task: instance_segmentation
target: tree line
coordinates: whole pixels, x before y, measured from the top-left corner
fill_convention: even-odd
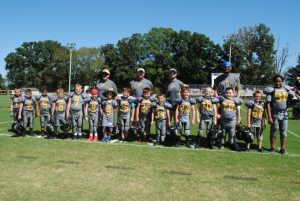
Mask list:
[[[233,64],[233,72],[237,72],[241,74],[241,83],[249,85],[264,85],[272,83],[272,78],[277,72],[278,67],[276,55],[279,51],[274,47],[275,39],[271,32],[270,28],[264,24],[260,24],[250,27],[246,27],[240,28],[237,32],[225,37],[224,42],[222,46],[213,42],[209,37],[204,34],[182,30],[176,31],[170,28],[153,28],[148,32],[144,34],[135,33],[128,37],[122,38],[115,44],[106,44],[99,47],[89,48],[83,47],[72,51],[73,55],[72,64],[72,86],[76,83],[80,83],[84,85],[94,85],[101,75],[101,71],[106,68],[111,71],[111,79],[115,81],[118,87],[127,86],[130,80],[134,78],[137,68],[141,67],[146,70],[146,77],[152,81],[156,87],[160,87],[166,82],[169,68],[177,68],[178,76],[184,83],[197,84],[209,84],[211,81],[211,73],[215,73],[222,72],[222,62],[229,59],[229,50],[231,47],[231,61]],[[5,57],[7,74],[6,81],[9,88],[18,86],[35,87],[40,88],[45,85],[52,91],[60,87],[68,88],[69,62],[69,54],[70,50],[57,41],[45,40],[47,41],[25,42],[13,52],[10,53]],[[297,66],[290,69],[286,74],[290,82],[298,71],[293,69],[299,69],[299,61]]]

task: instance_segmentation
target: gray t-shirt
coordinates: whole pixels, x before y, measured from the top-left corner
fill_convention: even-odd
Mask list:
[[[242,104],[242,100],[240,98],[236,98],[228,99],[221,96],[219,96],[219,100],[221,108],[221,120],[224,121],[231,121],[236,119],[237,115],[237,106],[241,105]]]
[[[130,117],[130,113],[133,108],[135,108],[135,104],[134,103],[136,99],[135,97],[130,96],[127,98],[126,99],[122,96],[118,98],[117,101],[119,109],[119,118],[126,119]]]
[[[289,86],[283,86],[280,88],[267,87],[264,91],[264,92],[267,96],[267,102],[270,103],[271,103],[271,108],[273,112],[282,112],[287,110],[287,106],[288,96],[293,94],[294,93],[290,90],[288,90],[289,88]]]
[[[41,114],[49,114],[51,109],[51,101],[53,98],[47,95],[45,96],[42,95],[38,97],[37,100],[39,103],[39,107]]]
[[[142,80],[132,80],[130,83],[131,88],[133,92],[133,96],[137,98],[141,97],[143,92],[143,90],[145,87],[149,87],[152,91],[153,89],[153,85],[151,81],[147,79],[143,78]]]
[[[219,76],[214,80],[214,84],[213,89],[218,92],[218,95],[225,96],[225,92],[226,88],[233,88],[234,92],[237,93],[240,89],[240,81],[239,77],[233,74],[229,73],[230,74],[223,74]]]
[[[199,110],[202,119],[205,119],[213,117],[214,113],[213,106],[220,101],[217,98],[213,97],[204,97],[200,96],[197,100],[196,98],[196,102],[200,104]]]
[[[112,80],[108,79],[106,80],[99,80],[97,84],[97,87],[99,91],[99,97],[100,97],[102,101],[107,99],[106,98],[105,96],[103,96],[103,93],[109,91],[109,90],[113,90],[117,95],[118,93],[117,88],[115,83]]]
[[[175,81],[169,81],[166,85],[164,89],[166,90],[165,92],[167,101],[174,105],[178,102],[181,97],[180,93],[181,91],[181,89],[184,85],[185,84],[181,81],[177,79],[173,80]]]
[[[114,110],[117,106],[117,103],[113,100],[106,100],[102,102],[101,105],[103,113],[102,120],[102,126],[109,127],[114,127]]]
[[[245,104],[248,108],[252,109],[251,112],[251,122],[253,127],[260,127],[261,125],[265,108],[265,103],[262,101],[258,102],[254,102],[252,100]]]
[[[83,106],[86,101],[88,100],[88,96],[85,93],[77,94],[73,92],[69,95],[69,97],[71,100],[71,106],[70,108],[72,112],[79,112],[83,110]]]
[[[196,104],[196,103],[195,99],[191,98],[189,98],[185,100],[181,98],[178,102],[177,105],[178,103],[178,110],[179,120],[182,122],[188,122],[189,120],[189,116],[192,109],[192,105]]]

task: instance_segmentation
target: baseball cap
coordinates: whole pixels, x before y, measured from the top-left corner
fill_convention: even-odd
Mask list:
[[[142,68],[138,68],[137,71],[138,72],[143,71],[141,72],[145,73],[145,70]]]
[[[173,68],[172,67],[169,71],[170,74],[172,72],[177,73],[177,70]]]
[[[231,62],[224,61],[223,64],[224,67],[231,67],[232,66]]]
[[[92,89],[91,92],[92,95],[98,95],[98,90],[96,89]]]
[[[110,71],[107,69],[105,69],[101,72],[104,73],[110,74]]]

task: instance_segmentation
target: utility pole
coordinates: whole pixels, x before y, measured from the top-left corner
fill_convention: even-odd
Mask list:
[[[69,50],[70,55],[69,58],[70,59],[69,62],[69,79],[68,92],[70,95],[71,87],[71,81],[72,65],[72,53],[73,49],[76,44],[74,43],[68,43],[67,46]]]

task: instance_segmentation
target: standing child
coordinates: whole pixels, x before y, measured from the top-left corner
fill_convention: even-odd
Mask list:
[[[51,102],[52,98],[49,96],[48,95],[48,89],[45,87],[43,87],[41,91],[42,95],[37,98],[37,102],[39,109],[40,122],[41,130],[41,136],[44,137],[45,133],[45,129],[47,124],[50,120],[51,116],[50,114],[51,108]]]
[[[172,105],[166,102],[166,98],[164,94],[160,94],[158,95],[157,96],[157,102],[153,103],[152,107],[152,111],[151,124],[155,121],[156,125],[156,136],[157,134],[156,142],[157,144],[164,143],[166,139],[166,133],[167,125],[169,128],[170,124],[170,114],[169,109],[173,108],[172,107]]]
[[[129,96],[130,94],[130,88],[125,87],[124,89],[123,87],[123,93],[121,97],[117,99],[118,107],[119,107],[118,114],[118,121],[119,129],[121,133],[121,138],[122,142],[126,142],[128,139],[128,131],[130,127],[130,122],[133,122],[134,120],[135,106],[134,102],[136,99],[135,97]]]
[[[75,87],[75,92],[72,92],[69,96],[66,114],[67,116],[67,118],[69,118],[71,114],[72,124],[73,140],[77,140],[81,139],[82,135],[83,114],[83,107],[87,99],[88,98],[86,94],[84,94],[82,89],[82,85],[78,84],[76,84]]]
[[[103,95],[107,98],[101,103],[102,113],[102,129],[103,137],[101,141],[104,142],[109,142],[111,141],[111,137],[110,136],[113,131],[114,125],[114,119],[115,115],[114,111],[116,107],[117,109],[117,104],[115,100],[114,102],[114,97],[117,95],[115,91],[111,89],[108,89],[110,90],[104,92]]]
[[[183,132],[185,136],[186,146],[189,147],[190,147],[190,142],[191,140],[189,136],[190,136],[190,113],[192,110],[192,124],[196,123],[194,121],[195,113],[194,104],[196,104],[196,101],[192,98],[188,97],[190,96],[190,91],[189,86],[185,85],[181,90],[181,99],[179,100],[177,105],[175,114],[176,118],[176,123],[181,129],[181,133]],[[177,140],[176,146],[179,146],[180,140],[180,138],[178,142]]]
[[[266,125],[266,115],[265,106],[266,106],[264,101],[262,101],[262,93],[259,91],[255,91],[253,94],[253,101],[249,101],[246,105],[248,109],[247,112],[247,126],[256,137],[257,139],[258,146],[258,150],[259,152],[263,152],[262,143],[263,138],[262,134],[263,130],[263,126],[265,129]],[[250,143],[246,143],[246,151],[249,151],[250,147]]]
[[[285,155],[286,151],[285,149],[286,143],[287,132],[288,122],[287,102],[289,96],[294,96],[293,92],[289,86],[283,84],[284,78],[280,75],[276,75],[273,80],[274,82],[274,87],[267,87],[264,91],[264,92],[267,96],[267,103],[268,121],[270,125],[271,123],[270,136],[270,142],[271,146],[270,148],[270,152],[275,152],[276,135],[275,137],[275,135],[277,130],[279,130],[280,136],[280,148],[281,146],[280,153]]]
[[[208,143],[209,148],[212,148],[212,144],[211,140],[208,136],[209,131],[212,127],[213,125],[217,125],[217,109],[216,104],[219,100],[214,97],[212,97],[212,90],[210,87],[206,87],[204,91],[204,97],[200,96],[196,101],[200,104],[199,108],[199,112],[201,116],[198,133],[197,139],[196,148],[200,147],[200,142],[203,135],[204,128],[206,127],[206,132]]]
[[[86,105],[85,106],[85,117],[87,121],[88,119],[89,125],[89,132],[90,132],[88,140],[91,141],[98,141],[98,135],[97,131],[98,125],[99,115],[101,108],[101,99],[98,95],[98,90],[96,89],[92,89],[91,92],[91,98],[89,98]]]
[[[23,124],[24,128],[29,127],[30,135],[32,136],[34,135],[33,130],[34,124],[35,106],[36,99],[32,96],[32,91],[29,89],[28,88],[25,92],[25,97],[21,98],[20,101],[20,107],[18,117],[19,120],[21,120],[23,114]],[[25,136],[25,130],[22,134],[22,136]]]
[[[239,147],[235,141],[235,131],[236,125],[240,123],[241,121],[241,114],[237,108],[238,106],[242,104],[242,100],[238,98],[233,97],[234,93],[232,88],[226,88],[225,93],[225,98],[221,96],[219,96],[221,120],[222,133],[222,137],[220,143],[220,149],[224,149],[225,139],[227,133],[229,136],[229,141],[231,149],[236,151],[240,151]]]
[[[64,90],[62,88],[58,88],[60,89],[57,89],[57,97],[52,99],[51,116],[54,117],[55,125],[55,136],[50,136],[48,137],[53,137],[55,138],[58,134],[58,130],[62,123],[66,118],[66,114],[65,116],[67,105],[67,99],[64,94]],[[68,133],[64,133],[63,136],[64,139]]]
[[[23,97],[21,95],[21,89],[19,88],[15,88],[14,91],[14,95],[11,97],[12,101],[10,108],[10,116],[13,117],[13,120],[16,121],[18,120],[18,116],[19,112],[21,99],[23,99]]]
[[[136,123],[138,123],[139,124],[141,128],[141,132],[143,136],[143,139],[142,136],[140,136],[138,138],[138,142],[142,142],[143,141],[148,144],[147,137],[150,133],[151,115],[151,106],[153,101],[154,103],[155,99],[156,98],[151,97],[151,90],[149,87],[145,87],[143,90],[142,97],[138,98],[137,102],[136,115]]]

